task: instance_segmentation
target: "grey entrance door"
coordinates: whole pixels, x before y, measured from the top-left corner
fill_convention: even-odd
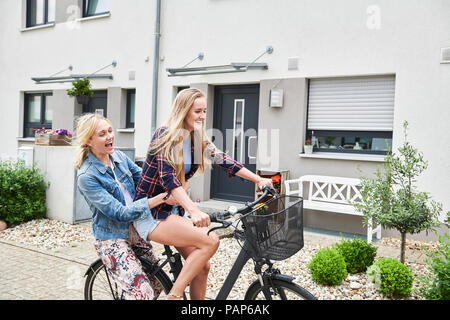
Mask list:
[[[256,154],[259,104],[259,85],[240,85],[238,86],[217,86],[215,89],[214,104],[214,114],[213,127],[222,134],[215,133],[212,138],[216,145],[252,172],[256,172]],[[227,173],[215,165],[211,177],[211,198],[238,201],[247,201],[254,200],[255,185],[251,182],[245,181],[237,177],[229,178]]]
[[[90,104],[84,105],[83,106],[83,113],[99,113],[106,117],[107,115],[107,91],[94,91],[94,95],[90,98],[89,103]]]

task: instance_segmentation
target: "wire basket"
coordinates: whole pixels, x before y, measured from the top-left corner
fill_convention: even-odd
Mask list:
[[[245,231],[245,236],[247,240],[256,252],[257,255],[270,260],[283,260],[288,258],[300,250],[304,246],[303,231],[303,199],[300,197],[283,195],[279,197],[271,199],[256,209],[241,218]]]

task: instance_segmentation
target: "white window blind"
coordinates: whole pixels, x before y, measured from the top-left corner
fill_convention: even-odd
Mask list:
[[[310,79],[308,106],[308,130],[314,130],[379,131],[393,131],[393,125],[395,82],[395,76],[379,76],[375,77],[366,77],[323,79]]]

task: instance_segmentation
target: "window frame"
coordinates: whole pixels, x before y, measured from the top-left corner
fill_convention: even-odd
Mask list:
[[[26,138],[30,137],[34,137],[34,135],[27,135],[27,129],[39,129],[43,128],[48,129],[52,129],[52,122],[48,123],[44,122],[45,120],[45,114],[47,105],[45,96],[53,96],[52,92],[43,92],[41,93],[25,93],[24,100],[24,112],[23,133],[23,137]],[[35,96],[41,96],[40,122],[28,122],[26,121],[28,117],[29,111],[29,101],[30,97],[34,97]]]
[[[89,14],[87,11],[86,3],[87,4],[88,4],[90,0],[83,0],[82,16],[83,18],[92,17],[103,15],[110,13],[110,10],[98,13],[93,14]]]
[[[390,139],[392,144],[393,131],[365,131],[343,130],[326,130],[308,129],[309,108],[310,88],[311,79],[308,79],[307,90],[306,108],[305,141],[309,139],[312,141],[313,132],[316,137],[330,136],[339,137],[354,137],[361,136],[375,138],[383,138]],[[390,150],[385,151],[381,150],[374,150],[362,149],[358,150],[350,149],[326,148],[318,148],[315,146],[313,146],[313,152],[320,153],[318,152],[335,153],[348,153],[366,155],[386,155]]]
[[[55,19],[51,21],[49,21],[48,13],[49,7],[49,0],[44,0],[44,19],[43,23],[37,24],[32,24],[31,21],[31,10],[30,12],[31,5],[33,1],[35,2],[38,0],[27,0],[26,3],[26,28],[30,28],[40,26],[46,25],[55,22]],[[55,8],[56,6],[56,0],[55,2]]]
[[[349,131],[339,130],[341,131],[333,130],[307,130],[305,140],[308,139],[312,140],[312,132],[314,132],[314,136],[319,137],[355,137],[360,138],[361,136],[364,138],[383,138],[392,140],[393,131]],[[315,146],[313,146],[313,152],[352,153],[374,155],[386,155],[388,151],[363,149],[359,150],[349,149],[327,148],[318,148]],[[359,140],[354,142],[360,142]]]
[[[131,123],[131,94],[133,94],[135,95],[135,99],[134,112],[136,111],[136,89],[128,89],[127,92],[126,112],[126,128],[135,128],[135,118]]]

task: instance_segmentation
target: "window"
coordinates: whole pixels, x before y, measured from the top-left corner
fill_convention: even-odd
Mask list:
[[[51,93],[32,93],[28,94],[25,94],[24,122],[24,133],[23,137],[34,137],[34,133],[33,129],[45,128],[50,129],[52,128],[52,110],[47,102],[48,97],[52,95]]]
[[[83,0],[83,17],[86,17],[99,15],[103,14],[111,12],[110,11],[110,0]]]
[[[127,90],[127,99],[126,118],[126,128],[134,128],[135,116],[135,95],[136,97],[135,89],[131,90]]]
[[[56,0],[27,0],[27,20],[26,27],[31,27],[48,24],[55,21],[55,4]]]
[[[181,87],[177,87],[177,93],[178,93],[183,90],[186,89],[191,88],[188,86],[179,86]]]
[[[315,152],[334,152],[380,154],[386,154],[392,145],[393,116],[394,108],[395,76],[380,76],[374,77],[337,78],[333,79],[313,79],[309,80],[308,113],[306,139],[311,139]]]

